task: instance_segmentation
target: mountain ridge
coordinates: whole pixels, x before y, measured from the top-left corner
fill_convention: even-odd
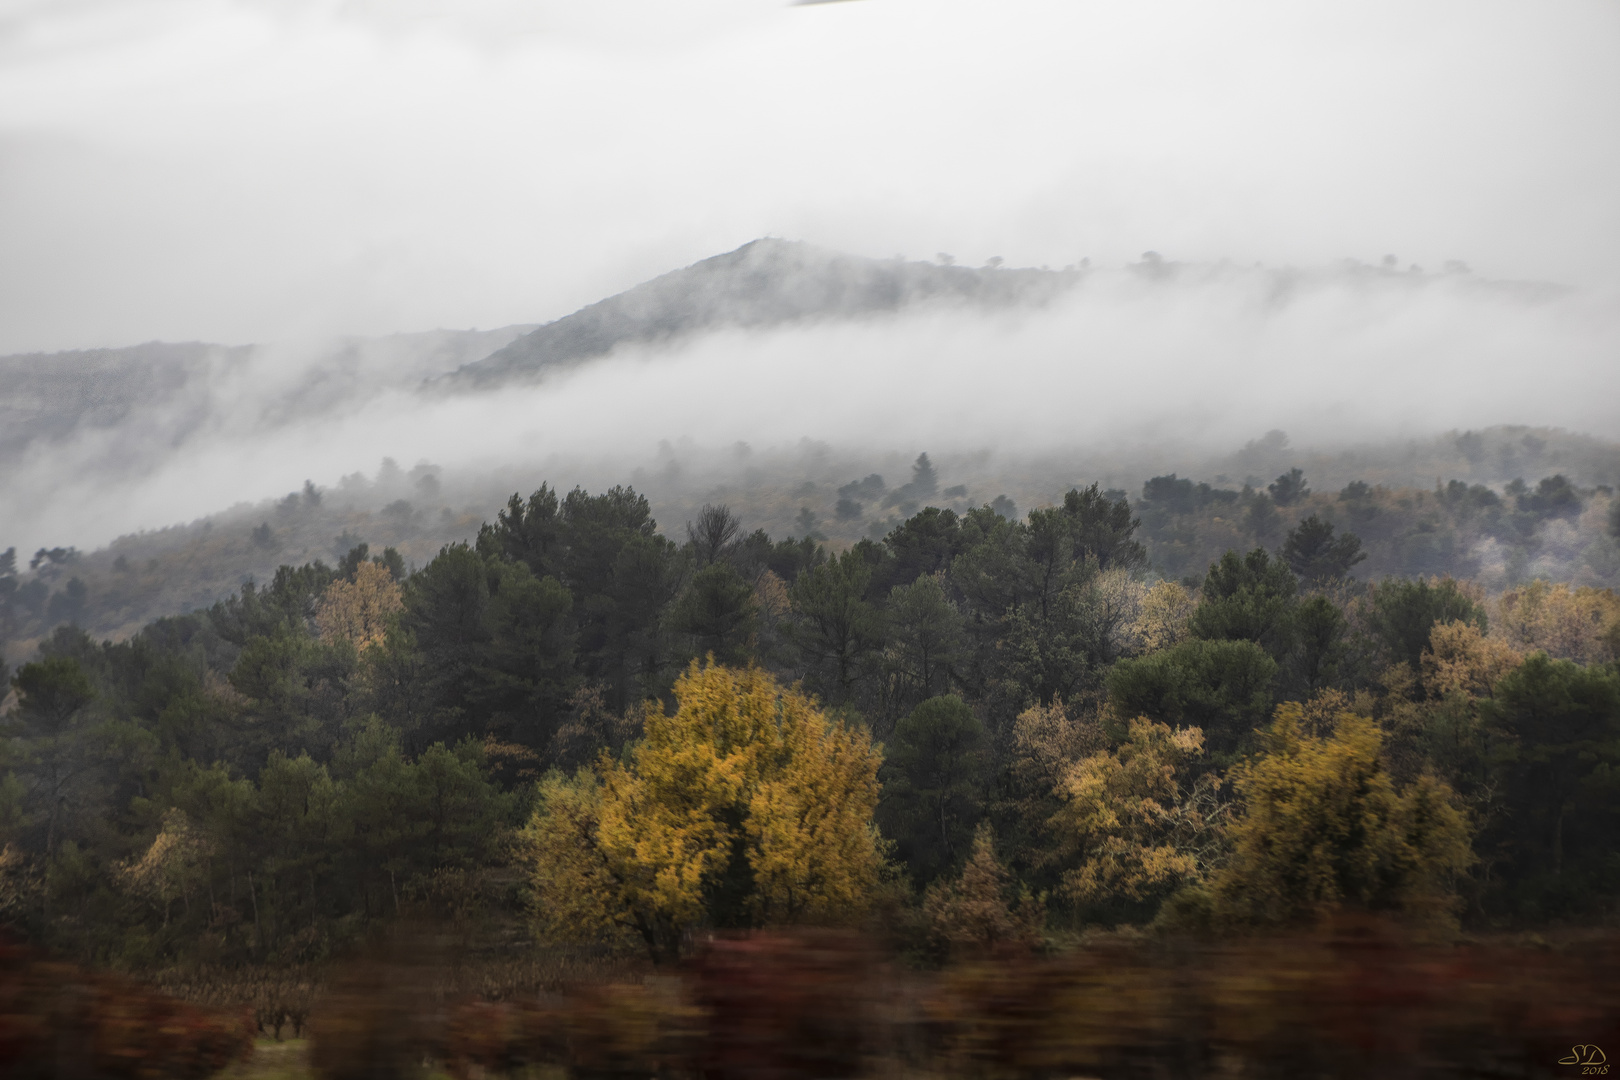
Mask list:
[[[1045,302],[1074,284],[1081,276],[1073,270],[973,268],[930,262],[871,258],[826,249],[805,242],[766,237],[666,273],[584,307],[520,337],[489,355],[432,382],[478,390],[510,381],[532,379],[606,355],[621,344],[665,342],[725,327],[764,328],[821,319],[847,319],[895,312],[910,305],[948,299],[989,306]]]

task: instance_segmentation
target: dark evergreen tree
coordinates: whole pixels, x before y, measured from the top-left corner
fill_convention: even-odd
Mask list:
[[[1557,518],[1571,518],[1579,516],[1583,508],[1583,503],[1579,495],[1567,478],[1560,474],[1542,479],[1534,491],[1527,491],[1516,496],[1516,505],[1520,511],[1542,519]]]
[[[885,592],[889,588],[912,584],[920,575],[930,575],[947,570],[963,548],[959,519],[953,511],[929,506],[906,521],[885,537],[884,545],[895,558],[884,569],[883,580],[875,582],[875,587]]]
[[[525,563],[536,576],[562,578],[566,544],[564,523],[560,518],[560,501],[548,484],[543,484],[524,502],[516,492],[510,498],[505,509],[497,513],[496,523],[481,526],[477,540],[477,548],[484,556],[497,555]]]
[[[1346,672],[1349,623],[1337,604],[1324,595],[1314,595],[1305,598],[1293,612],[1293,629],[1294,649],[1284,660],[1283,682],[1290,694],[1303,700],[1319,690],[1339,686]]]
[[[669,616],[672,630],[690,639],[689,655],[700,658],[711,655],[717,662],[733,666],[746,664],[751,658],[757,615],[751,586],[726,562],[713,562],[697,572],[672,607]]]
[[[1258,643],[1275,659],[1286,655],[1293,645],[1293,615],[1297,600],[1298,583],[1285,563],[1271,558],[1263,548],[1256,548],[1244,556],[1229,550],[1209,570],[1203,583],[1200,601],[1190,619],[1189,628],[1194,636],[1207,640],[1243,640]]]
[[[1388,579],[1378,584],[1372,592],[1372,623],[1392,660],[1408,663],[1415,672],[1419,667],[1422,653],[1428,646],[1433,625],[1440,622],[1463,621],[1475,624],[1483,631],[1487,624],[1485,611],[1450,578],[1434,582]]]
[[[415,745],[491,733],[532,746],[543,747],[559,722],[574,687],[575,637],[570,619],[574,598],[553,578],[536,579],[525,564],[485,557],[465,544],[450,546],[406,583],[405,604],[393,649],[403,671],[408,697],[402,704],[416,717]]]
[[[1279,665],[1256,644],[1246,640],[1191,640],[1164,651],[1118,662],[1108,674],[1108,699],[1120,723],[1141,716],[1174,726],[1194,725],[1203,729],[1212,763],[1225,767],[1252,744],[1253,732],[1267,721],[1273,705],[1272,688]]]
[[[1620,811],[1620,676],[1610,667],[1585,667],[1536,653],[1498,682],[1491,698],[1481,703],[1491,771],[1500,792],[1496,818],[1486,824],[1489,836],[1501,843],[1513,871],[1506,899],[1518,915],[1538,918],[1574,913],[1605,901],[1620,883],[1620,835],[1614,827]]]
[[[1296,467],[1279,476],[1267,487],[1272,499],[1278,506],[1285,507],[1295,505],[1311,492],[1301,469]]]
[[[1304,581],[1321,583],[1346,577],[1352,567],[1366,559],[1359,537],[1347,532],[1335,538],[1335,526],[1313,513],[1288,532],[1282,551],[1282,557],[1294,574]]]
[[[942,573],[921,574],[909,585],[897,586],[892,589],[888,601],[889,626],[886,665],[893,684],[893,697],[897,708],[908,711],[924,700],[944,693],[949,687],[964,644],[962,616],[946,593]]]
[[[920,499],[934,498],[938,491],[938,484],[936,474],[926,452],[919,454],[912,468],[912,478],[908,486],[913,497]]]
[[[697,566],[702,569],[731,556],[742,538],[742,525],[724,504],[716,506],[705,504],[700,511],[697,521],[687,523],[688,541]]]
[[[15,631],[19,615],[17,609],[16,594],[19,586],[15,547],[11,547],[0,553],[0,640],[8,640]],[[5,673],[5,668],[0,665],[0,674]]]
[[[1064,496],[1063,512],[1072,524],[1076,557],[1094,559],[1101,570],[1113,567],[1134,571],[1147,566],[1147,553],[1142,544],[1133,539],[1133,534],[1140,525],[1140,520],[1133,517],[1128,502],[1123,498],[1111,500],[1099,491],[1099,485],[1095,483],[1083,491],[1072,489]]]
[[[859,550],[852,550],[803,572],[790,590],[794,617],[791,636],[809,665],[806,682],[830,703],[841,704],[850,701],[858,684],[873,674],[873,661],[883,641],[882,617],[866,596],[873,573]]]
[[[12,733],[23,742],[28,752],[13,764],[22,779],[24,804],[38,850],[49,856],[56,852],[69,819],[91,811],[102,802],[94,774],[102,748],[98,744],[97,718],[88,709],[97,696],[91,679],[77,659],[56,655],[22,666],[9,683],[18,696],[18,705],[12,715]]]
[[[964,857],[984,807],[990,762],[987,732],[969,707],[956,696],[940,696],[924,701],[898,723],[887,750],[881,775],[885,790],[877,817],[884,834],[896,841],[898,852],[919,882],[929,882]]]

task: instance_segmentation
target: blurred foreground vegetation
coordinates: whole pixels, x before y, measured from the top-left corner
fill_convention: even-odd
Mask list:
[[[870,1076],[1125,1077],[1385,1076],[1536,1077],[1600,1075],[1620,1027],[1620,943],[1613,934],[1546,942],[1422,944],[1388,922],[1351,916],[1305,932],[1212,942],[1105,935],[1051,958],[1004,946],[929,972],[897,964],[875,939],[839,930],[768,931],[706,938],[681,965],[652,976],[601,966],[542,987],[486,984],[476,993],[445,940],[429,932],[397,932],[332,970],[301,1033],[254,1036],[250,1010],[191,1004],[123,981],[7,953],[0,960],[4,997],[0,1066],[16,1077],[203,1077],[221,1070],[239,1080],[513,1076],[774,1078],[785,1080]]]

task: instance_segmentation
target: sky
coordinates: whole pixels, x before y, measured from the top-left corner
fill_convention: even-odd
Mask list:
[[[1150,249],[1181,259],[1312,265],[1388,255],[1432,269],[1456,259],[1489,276],[1554,281],[1608,297],[1620,289],[1620,6],[1610,2],[1447,0],[1324,4],[1191,0],[864,0],[810,5],[748,0],[0,0],[0,353],[123,345],[152,339],[244,342],[544,321],[676,266],[773,234],[880,257],[948,252],[964,263],[1119,265]]]

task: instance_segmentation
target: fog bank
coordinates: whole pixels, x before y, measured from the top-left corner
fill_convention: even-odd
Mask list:
[[[265,348],[214,374],[184,401],[187,426],[176,425],[174,404],[134,412],[121,423],[34,446],[0,478],[6,544],[97,546],[126,531],[158,527],[298,489],[307,478],[325,488],[390,456],[407,468],[423,460],[463,477],[528,470],[534,479],[620,481],[712,454],[789,452],[808,439],[851,454],[1069,459],[1079,479],[1094,462],[1135,454],[1167,463],[1229,451],[1277,427],[1309,450],[1506,423],[1555,426],[1620,438],[1613,402],[1620,391],[1620,305],[1595,290],[1559,293],[1491,284],[1464,273],[1427,277],[1363,267],[1306,273],[1148,262],[1089,275],[1046,306],[992,311],[926,307],[883,318],[802,324],[764,332],[723,330],[662,347],[640,343],[536,384],[475,393],[447,393],[399,380],[350,379],[342,393],[266,392],[276,379],[324,377],[320,349]],[[462,354],[446,352],[436,362],[448,371]],[[320,409],[285,405],[315,399]],[[419,357],[413,375],[433,366]]]

